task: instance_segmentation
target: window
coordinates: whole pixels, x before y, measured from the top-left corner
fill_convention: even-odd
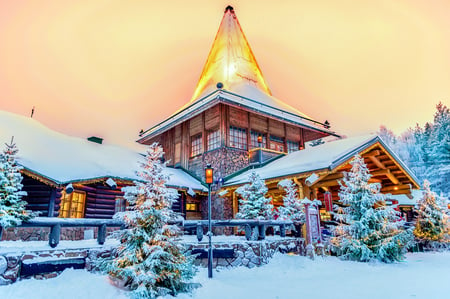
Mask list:
[[[266,148],[267,140],[267,138],[265,134],[255,131],[252,130],[251,133],[251,148],[259,148],[260,146],[258,142],[258,136],[261,136],[262,138],[262,142],[261,146],[262,148]]]
[[[121,196],[119,196],[115,198],[115,213],[119,212],[123,212],[126,211],[127,203],[126,199],[123,197]]]
[[[220,131],[218,130],[214,131],[212,131],[208,132],[207,137],[207,151],[212,150],[220,147],[221,144]]]
[[[232,147],[246,150],[247,148],[247,136],[246,129],[239,128],[235,127],[230,127],[229,137],[230,139],[230,147]]]
[[[203,144],[202,136],[200,135],[195,135],[197,136],[193,136],[191,140],[191,157],[197,156],[198,155],[202,153],[202,142]]]
[[[86,196],[85,192],[78,191],[74,191],[70,194],[65,193],[67,192],[63,192],[60,205],[60,212],[59,217],[64,218],[83,218],[84,216],[85,200]]]
[[[284,152],[284,141],[282,137],[274,136],[271,135],[270,138],[270,149],[273,150],[280,152]]]
[[[294,152],[299,150],[299,142],[296,142],[288,140],[287,143],[287,149],[288,153]]]
[[[196,212],[200,210],[197,208],[199,208],[197,203],[186,203],[186,211],[192,212]]]

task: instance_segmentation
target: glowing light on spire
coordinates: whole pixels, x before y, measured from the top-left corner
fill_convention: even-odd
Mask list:
[[[243,83],[253,85],[265,93],[271,96],[271,93],[264,79],[253,53],[240,25],[232,7],[228,6],[225,10],[224,16],[222,20],[208,57],[191,101],[192,102],[198,99],[201,95],[215,90],[218,82],[223,83],[224,89],[231,90],[233,85]]]

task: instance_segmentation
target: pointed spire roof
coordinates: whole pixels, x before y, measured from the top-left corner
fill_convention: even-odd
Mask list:
[[[329,129],[329,125],[314,120],[293,107],[272,96],[253,53],[236,17],[233,7],[227,6],[218,31],[193,96],[189,102],[165,120],[149,129],[140,133],[138,142],[143,143],[164,131],[178,124],[199,114],[218,103],[224,103],[241,107],[284,121],[303,126],[326,136],[330,135],[339,136]]]
[[[266,94],[270,96],[271,92],[265,81],[254,55],[244,34],[232,6],[227,6],[225,10],[223,18],[204,67],[193,96],[190,103],[194,102],[201,97],[217,89],[219,83],[223,84],[221,88],[232,91],[235,85],[245,83],[254,87]]]

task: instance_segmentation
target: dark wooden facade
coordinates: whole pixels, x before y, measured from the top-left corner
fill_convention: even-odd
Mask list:
[[[203,169],[206,163],[195,163],[199,158],[204,161],[205,153],[222,148],[236,149],[241,152],[248,157],[248,151],[258,146],[252,145],[252,134],[263,136],[264,142],[263,147],[274,152],[285,153],[289,150],[300,150],[304,148],[304,143],[327,136],[324,132],[316,131],[305,126],[287,122],[283,122],[274,117],[260,114],[245,108],[220,103],[151,138],[144,137],[138,141],[144,144],[151,144],[156,141],[163,146],[168,166],[181,167],[198,176],[202,173],[198,168]],[[246,146],[237,146],[233,142],[233,138],[230,134],[231,128],[245,131],[244,135]],[[212,148],[209,142],[209,133],[218,132],[220,143]],[[200,153],[193,153],[193,141],[201,138],[201,148]],[[223,176],[230,175],[231,171],[223,171]],[[241,169],[248,165],[241,165],[237,170]],[[294,149],[288,143],[296,145]],[[226,161],[232,163],[234,161]]]
[[[74,191],[70,194],[79,194],[82,202],[77,202],[77,206],[81,206],[81,213],[75,213],[78,218],[111,219],[116,211],[123,211],[126,205],[121,188],[132,184],[132,181],[122,181],[116,180],[117,186],[114,190],[105,183],[106,179],[102,179],[94,182],[80,182],[72,184]],[[49,181],[37,175],[27,172],[23,177],[23,190],[28,193],[23,199],[28,203],[26,207],[30,211],[38,212],[40,217],[58,217],[63,216],[70,218],[74,213],[67,212],[63,215],[63,206],[65,201],[71,200],[70,196],[66,196],[64,186],[60,186]],[[179,196],[177,200],[173,205],[172,209],[177,212],[185,216],[188,215],[190,219],[201,218],[200,200],[187,195],[185,191],[179,190]],[[196,210],[186,211],[186,203],[191,203],[190,207]]]

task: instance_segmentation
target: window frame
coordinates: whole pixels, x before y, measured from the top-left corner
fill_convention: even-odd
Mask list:
[[[267,135],[261,132],[259,132],[255,130],[251,130],[250,133],[251,148],[258,148],[260,147],[258,141],[257,142],[258,136],[261,136],[262,138],[261,148],[267,148]]]
[[[231,126],[229,128],[229,145],[230,147],[239,149],[246,150],[248,149],[247,130],[248,129]]]
[[[68,194],[64,191],[63,192],[61,198],[60,208],[59,213],[59,218],[84,218],[85,214],[86,204],[86,192],[84,191],[74,190],[72,193]],[[76,200],[75,203],[76,210],[73,212],[74,199],[74,195],[81,196],[81,200]],[[65,208],[65,205],[68,205],[68,208]],[[81,204],[81,209],[79,206],[80,202]],[[75,213],[75,217],[73,217],[73,213]]]
[[[287,153],[291,153],[297,151],[301,150],[300,149],[300,142],[292,141],[293,140],[288,140],[286,141],[287,149]],[[296,148],[295,146],[296,144]]]
[[[220,129],[215,129],[217,130],[213,130],[207,131],[206,138],[206,145],[207,151],[210,151],[221,147],[221,138]]]
[[[201,155],[203,152],[203,138],[202,134],[197,134],[193,136],[191,136],[190,156],[191,158],[194,157]]]

